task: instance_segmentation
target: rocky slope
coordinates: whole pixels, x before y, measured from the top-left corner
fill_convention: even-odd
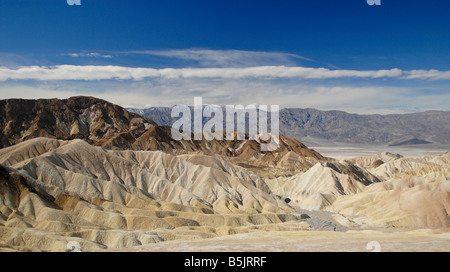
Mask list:
[[[290,199],[292,201],[292,205],[302,209],[315,210],[320,210],[333,203],[338,196],[345,195],[352,195],[362,192],[369,184],[380,182],[378,178],[366,170],[357,166],[352,163],[351,162],[336,162],[318,163],[303,173],[297,174],[291,177],[281,177],[270,179],[266,181],[269,186],[274,193]]]
[[[382,182],[370,185],[363,189],[359,194],[339,196],[333,204],[326,209],[343,215],[348,220],[360,225],[384,227],[427,228],[450,228],[450,153],[435,156],[413,157],[402,157],[391,154],[382,154],[372,157],[357,158],[352,161],[366,164],[371,161],[379,162],[370,166],[369,171],[378,176]]]
[[[73,97],[65,100],[53,99],[46,99],[32,100],[16,99],[0,100],[0,129],[2,137],[2,147],[10,146],[24,141],[38,137],[42,137],[55,138],[65,140],[78,139],[82,139],[93,145],[104,146],[111,146],[119,139],[133,139],[139,137],[149,128],[157,124],[151,120],[129,112],[123,108],[100,99],[89,97]],[[128,148],[132,144],[123,142],[124,148]]]
[[[317,163],[305,172],[300,172],[293,176],[264,179],[254,172],[216,157],[200,154],[173,155],[158,151],[121,151],[92,146],[81,140],[64,141],[46,138],[37,138],[0,150],[0,250],[64,251],[69,241],[77,241],[85,251],[130,247],[172,240],[206,238],[253,231],[308,230],[316,223],[332,223],[334,230],[346,230],[341,225],[352,228],[394,227],[409,228],[450,228],[450,152],[439,156],[405,157],[387,153],[345,161]],[[299,208],[330,212],[334,219],[320,220],[304,215]],[[387,174],[375,176],[383,171]]]
[[[373,156],[360,157],[349,160],[344,160],[337,162],[318,163],[303,173],[297,174],[291,177],[279,177],[265,181],[274,193],[289,199],[294,207],[310,210],[322,210],[332,212],[337,223],[350,227],[380,227],[387,228],[391,227],[412,228],[450,228],[450,153],[434,156],[403,157],[399,155],[384,152]]]
[[[46,138],[37,138],[0,150],[0,247],[19,250],[63,251],[69,240],[78,241],[85,250],[134,246],[166,240],[188,238],[211,237],[260,229],[306,229],[309,225],[297,223],[303,216],[295,212],[282,198],[274,196],[261,177],[243,168],[218,159],[212,160],[200,155],[185,155],[178,157],[158,151],[114,151],[92,146],[81,140],[64,141]]]

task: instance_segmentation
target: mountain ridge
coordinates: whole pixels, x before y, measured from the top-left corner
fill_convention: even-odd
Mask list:
[[[450,111],[441,111],[433,110],[415,113],[395,114],[362,114],[350,113],[338,110],[330,110],[326,111],[310,108],[285,108],[280,110],[280,133],[301,141],[303,137],[309,136],[313,137],[337,142],[361,144],[389,145],[422,143],[433,142],[443,144],[450,144],[450,138],[446,135],[450,135]],[[152,107],[147,109],[139,109],[127,108],[133,112],[138,112],[142,115],[150,118],[160,125],[170,126],[172,121],[170,114],[172,109],[168,107]]]
[[[124,150],[161,151],[171,154],[197,154],[218,155],[250,167],[265,167],[269,165],[290,170],[300,168],[305,170],[317,162],[327,160],[321,154],[307,147],[297,140],[280,135],[280,144],[278,149],[272,152],[261,151],[261,142],[247,139],[243,140],[216,140],[209,141],[204,138],[200,140],[174,140],[171,135],[171,127],[159,125],[151,119],[126,110],[122,107],[98,98],[78,96],[67,99],[44,99],[32,100],[16,99],[0,100],[0,147],[8,147],[34,138],[43,137],[64,140],[81,139],[92,145],[114,150]],[[303,159],[302,163],[294,162],[290,164],[292,155]]]

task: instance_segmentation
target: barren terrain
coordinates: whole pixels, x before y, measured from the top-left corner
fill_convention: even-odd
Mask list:
[[[67,100],[5,101],[2,130],[4,148],[0,149],[0,251],[66,251],[70,242],[77,242],[83,251],[337,251],[367,251],[367,244],[372,241],[383,251],[448,251],[450,243],[450,153],[445,147],[426,144],[421,147],[352,145],[307,138],[308,146],[318,147],[319,152],[292,138],[280,135],[280,148],[272,152],[260,151],[260,142],[249,140],[233,141],[192,141],[176,142],[171,138],[167,127],[160,127],[152,121],[105,101],[92,98],[79,97]],[[27,114],[21,110],[22,101],[34,114]]]

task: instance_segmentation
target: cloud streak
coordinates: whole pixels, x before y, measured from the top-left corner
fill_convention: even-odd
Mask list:
[[[298,55],[289,53],[277,52],[248,51],[238,50],[221,50],[199,49],[184,49],[182,50],[156,50],[134,51],[127,52],[129,53],[149,55],[188,61],[193,61],[203,67],[249,67],[270,65],[273,66],[283,65],[290,66],[296,66],[298,61],[314,62],[314,60]]]
[[[70,65],[58,65],[56,66],[24,66],[17,68],[0,67],[0,81],[15,80],[38,80],[42,81],[61,80],[133,80],[138,81],[150,78],[175,79],[204,78],[233,79],[256,78],[279,79],[326,79],[349,78],[364,78],[373,79],[384,78],[434,80],[450,80],[450,71],[426,70],[421,70],[403,71],[399,69],[358,71],[360,70],[332,70],[325,68],[317,68],[274,66],[266,66],[235,68],[182,68],[178,69],[170,68],[159,69],[149,68],[129,67],[108,65],[104,66],[84,65],[86,66]]]
[[[102,54],[95,52],[91,52],[85,53],[87,52],[83,52],[79,53],[73,53],[63,54],[61,55],[65,55],[76,58],[81,57],[98,58],[112,58],[113,56],[109,54]]]
[[[409,71],[405,77],[405,79],[417,79],[428,80],[426,79],[433,80],[446,80],[450,79],[450,71],[441,71],[433,69],[431,70],[415,70]]]

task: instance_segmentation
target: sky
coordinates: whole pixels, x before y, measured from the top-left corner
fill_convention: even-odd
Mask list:
[[[192,105],[195,96],[202,96],[205,104],[233,105],[242,104],[278,105],[282,108],[312,108],[370,114],[404,113],[431,110],[450,110],[450,0],[381,0],[381,5],[369,5],[366,0],[226,0],[154,1],[80,0],[81,5],[69,5],[67,0],[0,0],[0,99],[15,98],[65,98],[78,95],[95,96],[123,106],[131,107],[172,106],[179,103]]]

